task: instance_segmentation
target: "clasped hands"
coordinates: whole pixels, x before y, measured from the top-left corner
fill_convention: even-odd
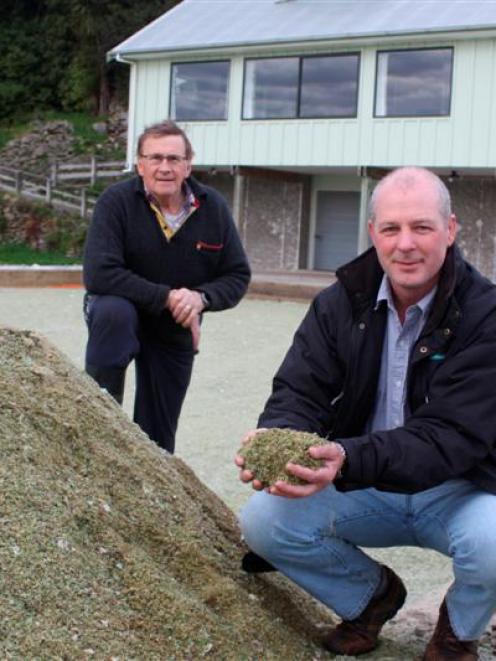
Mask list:
[[[167,298],[166,307],[171,313],[175,321],[185,328],[189,328],[192,334],[193,346],[194,351],[198,350],[200,339],[200,315],[204,308],[203,301],[199,292],[185,288],[179,289],[171,289]]]
[[[286,471],[307,482],[302,485],[295,485],[282,481],[278,481],[266,488],[271,495],[283,496],[289,498],[301,498],[315,494],[333,483],[339,474],[344,462],[343,453],[335,443],[329,441],[328,445],[309,447],[309,453],[313,459],[323,459],[323,466],[317,469],[313,469],[289,462],[286,466]],[[235,463],[240,470],[240,480],[246,483],[251,481],[253,489],[260,490],[264,488],[262,484],[251,471],[244,469],[244,458],[236,454]],[[242,445],[247,443],[257,434],[267,429],[256,429],[248,432],[242,439]]]

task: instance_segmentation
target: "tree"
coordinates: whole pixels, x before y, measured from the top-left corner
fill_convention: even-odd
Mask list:
[[[112,95],[117,92],[122,96],[122,86],[127,84],[115,63],[106,64],[106,53],[113,47],[180,2],[182,0],[89,0],[2,0],[2,19],[0,23],[0,51],[2,55],[2,80],[0,84],[0,119],[37,109],[58,109],[89,110],[100,113],[107,113]]]

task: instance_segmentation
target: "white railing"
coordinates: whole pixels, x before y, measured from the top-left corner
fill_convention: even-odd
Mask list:
[[[58,182],[63,181],[77,180],[81,181],[88,180],[92,186],[98,179],[109,178],[116,178],[126,174],[126,165],[124,161],[113,161],[99,162],[93,155],[89,162],[73,163],[60,163],[56,161],[51,165],[50,175],[52,184],[56,186]]]
[[[19,196],[53,205],[59,208],[71,211],[78,211],[81,217],[85,218],[92,213],[96,202],[96,198],[88,195],[84,188],[76,192],[58,189],[54,185],[50,176],[45,177],[6,167],[0,166],[0,190],[11,192]]]

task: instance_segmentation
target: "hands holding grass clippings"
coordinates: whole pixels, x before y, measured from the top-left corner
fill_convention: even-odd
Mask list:
[[[267,489],[270,494],[292,498],[306,497],[324,489],[338,477],[345,461],[345,454],[341,445],[324,439],[315,434],[287,429],[259,429],[248,432],[242,441],[242,445],[235,459],[236,465],[241,469],[240,478],[243,482],[252,482],[252,487],[257,490]]]

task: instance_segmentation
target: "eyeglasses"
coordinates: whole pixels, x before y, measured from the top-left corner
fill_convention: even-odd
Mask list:
[[[142,154],[141,153],[140,158],[146,159],[150,164],[152,166],[160,166],[164,160],[168,165],[172,167],[177,167],[184,161],[190,160],[185,156],[173,154],[165,154],[155,153],[146,155]]]

